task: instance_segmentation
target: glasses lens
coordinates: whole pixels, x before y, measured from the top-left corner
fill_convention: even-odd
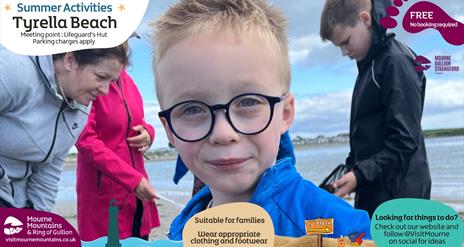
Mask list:
[[[171,122],[173,130],[179,137],[185,140],[191,141],[199,139],[204,137],[208,133],[211,126],[212,118],[211,113],[208,107],[204,103],[198,102],[187,102],[177,106],[172,110],[171,115]]]
[[[245,95],[235,99],[230,105],[229,112],[230,119],[235,128],[239,131],[244,134],[253,134],[261,131],[266,127],[270,120],[271,114],[271,110],[269,102],[266,98],[258,95]]]

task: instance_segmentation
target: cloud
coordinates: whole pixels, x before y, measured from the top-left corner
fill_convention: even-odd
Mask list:
[[[325,47],[329,45],[328,43],[324,43],[318,35],[313,34],[309,35],[296,38],[289,38],[289,51],[290,63],[294,64],[306,59],[312,53]]]
[[[169,6],[175,3],[177,1],[166,1],[150,0],[148,6],[146,10],[143,18],[140,25],[139,25],[137,29],[137,33],[145,40],[151,43],[151,38],[150,38],[153,31],[153,30],[150,26],[150,24],[163,14],[167,10]]]
[[[291,130],[292,135],[298,135],[312,137],[322,134],[329,136],[349,132],[349,123],[352,91],[350,90],[336,92],[318,95],[301,96],[296,98],[295,107],[296,109],[295,120]],[[443,80],[428,80],[427,85],[425,103],[422,125],[423,129],[449,128],[464,127],[464,84],[462,80]]]
[[[462,80],[454,80],[434,79],[427,82],[426,96],[425,101],[425,110],[424,108],[425,115],[431,115],[458,110],[464,111],[464,84]]]
[[[462,23],[464,23],[464,15],[459,15],[454,18],[454,19]]]
[[[329,135],[334,135],[343,132],[349,132],[349,119],[351,96],[352,91],[348,90],[319,95],[305,96],[296,98],[295,106],[296,110],[295,119],[294,123],[291,129],[292,135],[315,136],[320,134]]]
[[[461,15],[461,17],[464,10],[464,4],[461,2],[463,1],[453,0],[435,0],[432,2],[444,10],[448,15],[453,16],[457,16]]]
[[[151,149],[155,149],[168,147],[169,142],[166,136],[166,133],[163,126],[160,121],[158,115],[159,110],[160,112],[160,107],[158,103],[159,102],[144,102],[144,107],[145,121],[153,126],[155,130],[155,140],[151,148]]]
[[[324,2],[325,1],[312,1],[290,0],[270,0],[274,5],[283,10],[288,20],[289,36],[296,38],[306,36],[310,34],[317,34],[318,36],[320,21],[320,15]]]

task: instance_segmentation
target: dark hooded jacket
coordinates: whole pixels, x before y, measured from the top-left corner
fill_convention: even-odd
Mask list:
[[[373,20],[373,42],[365,59],[357,64],[359,72],[353,93],[352,100],[350,123],[350,153],[346,163],[352,166],[357,180],[355,207],[367,210],[371,216],[376,208],[383,202],[395,198],[430,198],[431,181],[421,125],[421,120],[424,103],[426,80],[423,72],[416,72],[414,64],[416,56],[410,48],[395,39],[393,34],[386,34],[386,30],[380,26],[379,21],[385,14],[385,9],[389,1],[373,0],[372,16]]]

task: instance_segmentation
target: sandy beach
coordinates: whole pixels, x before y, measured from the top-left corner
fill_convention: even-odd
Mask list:
[[[149,237],[149,240],[167,239],[166,235],[169,230],[169,226],[173,219],[180,213],[180,208],[174,207],[171,203],[161,199],[157,203],[158,211],[160,216],[161,226],[152,230]],[[53,209],[52,212],[59,215],[63,217],[77,230],[77,218],[76,220],[77,205],[72,203],[57,203]]]
[[[161,223],[160,227],[154,228],[151,232],[149,236],[149,240],[151,241],[153,240],[168,239],[166,234],[167,234],[169,230],[169,226],[173,219],[179,214],[181,209],[173,205],[172,203],[162,199],[157,201],[157,205]],[[54,213],[60,215],[66,219],[75,229],[77,229],[76,214],[77,211],[76,204],[70,203],[57,203],[52,211]],[[459,212],[460,216],[464,219],[464,212]]]
[[[446,204],[462,216],[464,211],[464,172],[462,166],[464,159],[464,153],[462,148],[463,136],[458,137],[436,138],[426,139],[426,143],[432,180],[432,188],[431,199]],[[186,204],[190,198],[193,181],[193,176],[189,174],[176,185],[172,182],[175,165],[174,157],[164,157],[160,159],[145,161],[147,172],[150,177],[150,182],[160,196],[167,198],[168,200],[161,199],[157,201],[158,210],[161,222],[161,226],[152,230],[149,240],[167,239],[166,234],[173,219],[179,214],[181,207],[175,205],[173,201],[179,204]],[[326,145],[308,148],[299,148],[295,151],[298,160],[297,167],[301,174],[307,179],[317,184],[344,158],[349,148],[344,144]],[[62,216],[77,229],[76,216],[75,172],[76,163],[72,161],[66,164],[59,185],[59,190],[55,206],[52,212]],[[353,205],[353,198],[346,200]]]
[[[167,234],[169,230],[169,227],[173,219],[180,213],[181,209],[177,207],[170,202],[163,199],[159,199],[156,204],[157,206],[161,223],[160,227],[154,228],[151,232],[149,236],[149,240],[168,239]],[[59,215],[63,217],[77,230],[77,204],[67,201],[57,201],[52,211],[54,213]],[[64,171],[75,170],[76,168],[76,161],[74,160],[65,162]],[[176,157],[163,157],[155,160],[156,162],[170,160],[174,160]]]

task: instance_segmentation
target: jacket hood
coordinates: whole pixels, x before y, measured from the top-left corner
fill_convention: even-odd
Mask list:
[[[388,16],[386,9],[392,5],[391,0],[371,0],[372,6],[371,12],[373,33],[372,41],[370,49],[366,57],[362,62],[358,62],[358,67],[362,67],[368,62],[377,54],[379,50],[383,48],[389,38],[390,37],[394,37],[394,34],[391,35],[386,33],[387,29],[383,27],[380,23],[381,19]]]
[[[377,45],[385,43],[385,42],[387,38],[387,32],[386,34],[387,29],[382,26],[380,22],[381,22],[382,18],[387,17],[388,17],[387,11],[386,10],[387,8],[392,6],[392,1],[390,0],[371,0],[372,6],[371,14],[372,20],[372,24],[374,32],[373,42],[373,46],[377,46]]]
[[[64,101],[63,97],[58,91],[58,84],[55,75],[53,59],[51,55],[45,56],[30,56],[31,59],[36,66],[39,71],[38,72],[43,79],[42,81],[45,85],[48,90],[60,101]],[[71,99],[69,102],[69,107],[72,109],[77,109],[83,111],[87,111],[87,107],[76,102],[75,100]]]
[[[53,93],[53,95],[57,98],[61,100],[63,100],[61,95],[58,92],[57,87],[57,83],[55,78],[55,74],[53,60],[52,56],[31,56],[30,58],[36,66],[39,71],[38,72],[40,76],[44,80],[42,80],[48,90]]]
[[[381,19],[388,16],[386,9],[391,6],[392,6],[392,4],[391,0],[371,0],[372,4],[371,17],[372,15],[374,30],[375,30],[377,35],[383,36],[386,34],[386,30],[380,23]]]

